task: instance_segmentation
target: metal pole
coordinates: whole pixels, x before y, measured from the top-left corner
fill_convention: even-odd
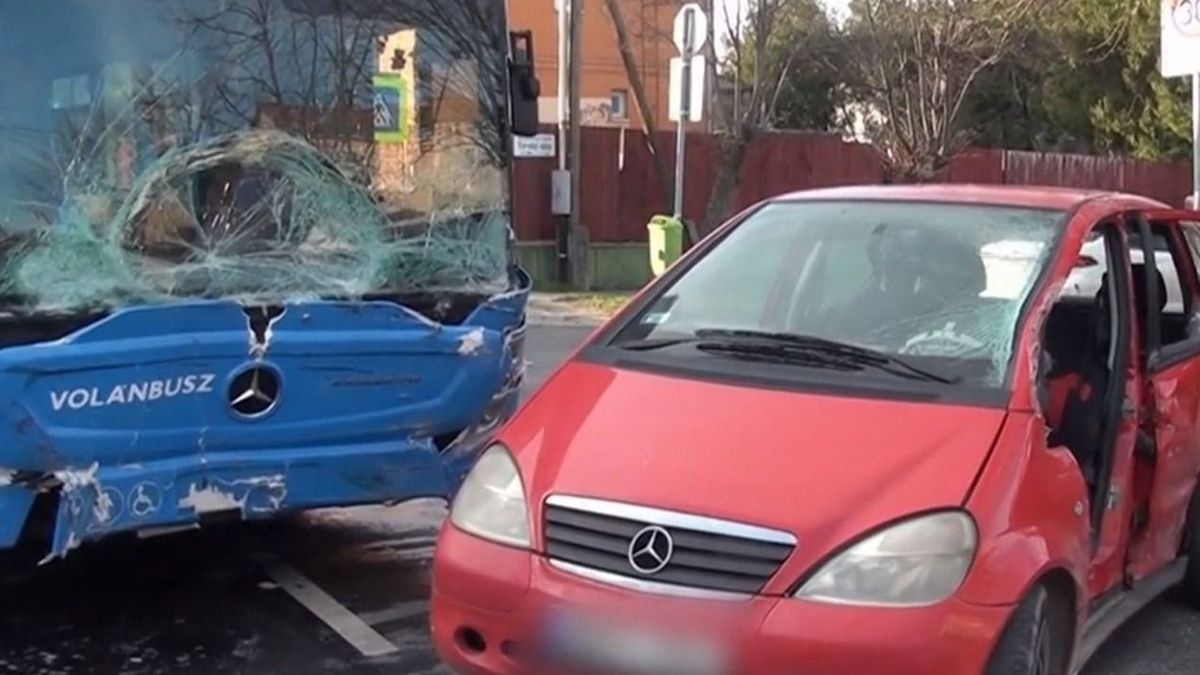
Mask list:
[[[716,19],[716,0],[709,0],[706,10],[708,19],[707,26],[707,37],[705,50],[706,62],[705,90],[709,93],[705,96],[706,106],[705,112],[706,128],[711,128],[713,117],[716,111],[717,72]]]
[[[570,170],[571,209],[568,232],[571,283],[578,288],[587,286],[587,246],[581,221],[581,147],[582,125],[581,102],[581,56],[582,14],[584,10],[584,0],[570,0],[569,50],[570,134]]]
[[[568,112],[569,23],[569,0],[555,0],[557,15],[558,60],[557,67],[557,150],[558,168],[553,177],[553,189],[557,197],[554,205],[555,225],[555,244],[557,280],[562,283],[569,283],[570,279],[569,222],[568,205],[564,205],[561,200],[563,191],[569,190],[569,180],[566,180],[569,123]]]
[[[683,84],[681,85],[682,95],[680,107],[680,120],[677,126],[676,153],[676,167],[674,193],[674,217],[682,221],[684,204],[684,184],[686,156],[686,138],[685,121],[690,115],[688,100],[690,96],[689,86],[690,70],[689,58],[683,60],[682,75]]]
[[[1193,139],[1194,143],[1193,164],[1193,209],[1200,209],[1200,73],[1193,75]]]
[[[556,6],[558,13],[558,56],[557,89],[558,123],[559,142],[558,163],[559,170],[564,172],[567,168],[566,150],[567,146],[568,94],[568,66],[570,58],[568,48],[569,43],[568,36],[569,27],[568,18],[568,0],[556,0]]]
[[[694,28],[690,23],[695,20],[690,12],[685,18],[687,25],[685,33],[689,41],[685,44],[681,54],[682,63],[680,89],[680,104],[679,119],[677,127],[676,152],[676,169],[674,193],[674,217],[682,222],[684,205],[684,184],[686,157],[686,124],[690,117],[691,81],[692,58],[694,50],[693,45],[690,41]]]

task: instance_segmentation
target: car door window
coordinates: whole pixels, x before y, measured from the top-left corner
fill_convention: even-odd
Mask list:
[[[1195,269],[1200,270],[1200,223],[1187,222],[1181,224],[1188,250],[1191,256]]]
[[[1090,233],[1082,246],[1073,269],[1061,293],[1062,298],[1090,301],[1094,299],[1101,288],[1101,284],[1109,269],[1108,255],[1103,232],[1098,229]]]
[[[1193,275],[1193,252],[1190,246],[1180,243],[1168,228],[1174,226],[1156,222],[1152,226],[1152,255],[1159,280],[1158,293],[1158,320],[1159,348],[1167,348],[1187,342],[1195,341],[1199,337],[1192,290],[1196,284],[1184,275]],[[1151,309],[1145,304],[1146,292],[1144,272],[1148,270],[1146,247],[1136,228],[1131,234],[1131,262],[1134,272],[1134,280],[1140,326],[1146,326],[1146,313]]]

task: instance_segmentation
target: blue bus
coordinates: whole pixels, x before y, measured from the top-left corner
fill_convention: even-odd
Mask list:
[[[536,132],[537,81],[531,66],[531,35],[508,32],[503,0],[0,0],[0,397],[0,550],[27,544],[52,561],[82,544],[118,533],[174,531],[218,519],[265,520],[315,508],[398,502],[421,497],[451,497],[493,431],[514,412],[524,367],[525,306],[532,280],[514,259],[509,156],[513,136]]]

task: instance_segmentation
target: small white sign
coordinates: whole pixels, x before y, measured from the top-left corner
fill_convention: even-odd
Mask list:
[[[1200,72],[1200,0],[1162,0],[1162,73],[1165,78],[1190,76]]]
[[[674,23],[673,40],[681,55],[687,53],[690,44],[691,53],[696,54],[706,45],[708,34],[708,18],[700,5],[696,3],[690,3],[683,6],[677,15]]]
[[[557,170],[552,173],[551,180],[551,214],[558,216],[570,215],[572,210],[571,179],[571,172]]]
[[[692,60],[690,76],[691,83],[689,101],[689,113],[687,122],[699,122],[703,119],[707,62],[703,56],[695,56]],[[681,115],[681,105],[683,85],[683,58],[676,57],[671,59],[670,68],[669,111],[669,119],[673,122],[679,122]]]
[[[556,158],[556,136],[550,132],[530,137],[513,136],[515,158]]]

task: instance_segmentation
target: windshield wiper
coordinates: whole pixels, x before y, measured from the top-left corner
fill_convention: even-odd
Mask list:
[[[946,384],[958,384],[962,378],[950,378],[921,368],[899,357],[863,347],[812,336],[762,331],[710,329],[702,329],[695,332],[697,348],[708,351],[717,351],[812,366],[823,366],[847,369],[874,368],[897,376]]]
[[[699,342],[696,337],[685,337],[663,338],[654,338],[624,341],[615,344],[615,346],[621,349],[631,351],[652,351],[679,345]]]

